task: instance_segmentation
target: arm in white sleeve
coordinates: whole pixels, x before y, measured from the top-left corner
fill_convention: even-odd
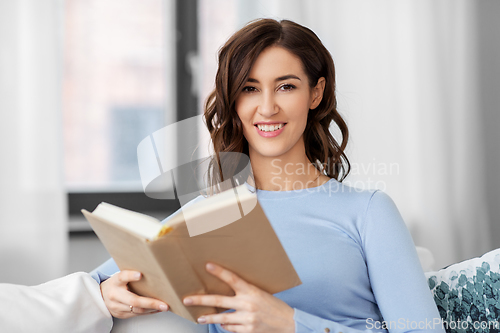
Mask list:
[[[106,307],[102,298],[99,286],[93,278],[87,273],[79,272],[35,286],[25,286],[10,284],[0,284],[0,332],[42,332],[65,333],[69,332],[84,333],[109,333],[113,324],[112,318]]]

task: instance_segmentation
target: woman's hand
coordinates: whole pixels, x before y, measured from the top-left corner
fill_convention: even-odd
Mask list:
[[[233,332],[253,332],[251,333],[264,332],[268,333],[275,332],[289,332],[293,333],[295,331],[294,310],[284,302],[270,294],[248,283],[233,273],[215,264],[208,263],[206,268],[209,272],[228,284],[235,291],[235,296],[207,295],[200,295],[190,296],[184,299],[184,305],[201,305],[218,307],[230,309],[234,309],[236,312],[208,315],[198,318],[198,323],[220,323],[224,329]]]
[[[163,302],[153,298],[141,297],[128,290],[128,283],[132,281],[137,281],[141,279],[141,273],[139,272],[125,270],[115,274],[100,285],[102,297],[109,311],[113,317],[120,318],[128,318],[139,315],[155,313],[163,311],[168,311],[168,305]]]

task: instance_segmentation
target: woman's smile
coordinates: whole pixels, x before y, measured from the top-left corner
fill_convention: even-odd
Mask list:
[[[259,135],[269,138],[270,137],[275,137],[282,133],[286,124],[287,123],[270,123],[268,124],[264,123],[260,123],[255,125],[256,128]]]

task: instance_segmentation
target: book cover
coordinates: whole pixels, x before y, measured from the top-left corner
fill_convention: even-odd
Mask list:
[[[167,222],[173,229],[165,235],[154,240],[150,240],[110,221],[87,211],[82,211],[96,233],[121,270],[138,270],[144,275],[140,281],[129,283],[130,290],[140,295],[156,298],[169,304],[171,311],[195,323],[199,316],[228,310],[197,306],[185,307],[181,301],[187,296],[198,294],[215,294],[231,296],[235,294],[229,286],[205,270],[205,263],[210,262],[218,264],[235,273],[248,282],[272,294],[288,289],[301,284],[300,280],[279,240],[258,201],[255,194],[251,194],[243,184],[236,188],[201,200],[180,211]]]

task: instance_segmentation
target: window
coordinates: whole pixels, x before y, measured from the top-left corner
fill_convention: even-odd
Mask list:
[[[157,130],[180,119],[196,114],[197,108],[177,110],[175,100],[180,99],[184,101],[183,105],[197,105],[197,95],[178,87],[192,86],[190,68],[185,68],[186,60],[196,54],[197,41],[196,36],[197,25],[182,18],[196,16],[196,1],[148,0],[65,0],[64,17],[64,46],[63,103],[65,166],[65,178],[68,191],[70,215],[80,216],[80,209],[93,210],[102,200],[131,209],[150,212],[157,211],[160,219],[179,207],[176,200],[155,200],[146,197],[141,184],[136,154],[137,146],[142,139]],[[70,230],[89,229],[81,217],[76,223],[70,222]]]
[[[133,1],[129,0],[67,0],[65,12],[64,63],[64,123],[66,184],[70,192],[107,191],[140,191],[142,187],[140,181],[135,153],[137,145],[145,136],[175,120],[175,106],[170,102],[174,94],[173,85],[168,79],[173,73],[173,62],[175,47],[166,37],[168,17],[172,20],[173,10],[160,0]]]

